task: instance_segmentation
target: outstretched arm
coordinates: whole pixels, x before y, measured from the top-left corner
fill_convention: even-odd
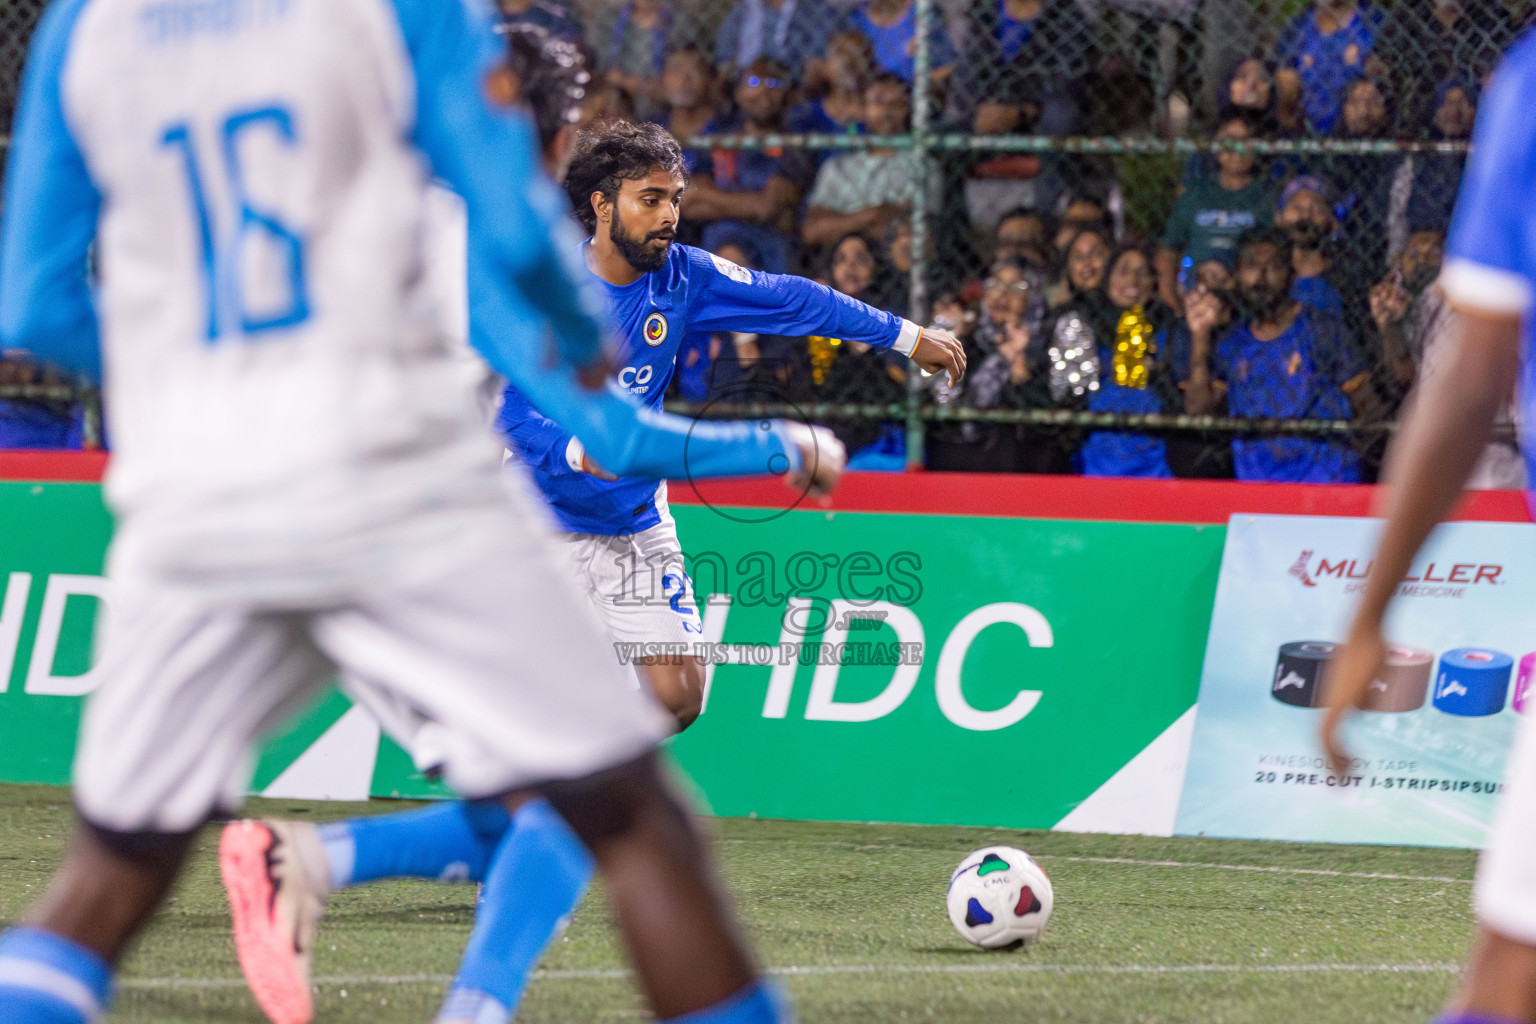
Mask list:
[[[1386,522],[1371,573],[1344,647],[1337,652],[1324,683],[1328,711],[1322,727],[1322,743],[1337,766],[1348,760],[1338,733],[1343,719],[1361,700],[1380,668],[1384,652],[1383,623],[1392,595],[1435,525],[1448,514],[1488,441],[1494,419],[1509,397],[1519,365],[1522,322],[1530,313],[1536,289],[1536,255],[1528,237],[1532,168],[1536,166],[1536,124],[1527,114],[1536,71],[1529,62],[1506,61],[1499,71],[1481,109],[1447,247],[1448,257],[1438,285],[1463,316],[1443,344],[1452,346],[1443,369],[1421,382],[1421,389],[1387,458]]]
[[[865,343],[878,348],[889,348],[908,356],[929,372],[948,371],[952,385],[958,383],[965,371],[963,347],[948,331],[921,329],[917,324],[876,308],[806,278],[748,270],[701,250],[689,248],[689,328],[702,331],[726,330],[795,336],[818,335]]]

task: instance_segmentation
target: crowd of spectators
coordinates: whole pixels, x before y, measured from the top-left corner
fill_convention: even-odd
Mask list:
[[[929,320],[964,337],[971,373],[958,388],[923,379],[924,401],[958,410],[1060,410],[1367,421],[1396,417],[1456,316],[1432,288],[1465,158],[1464,148],[1357,147],[1279,157],[1216,146],[1192,155],[1163,185],[1127,179],[1128,161],[1062,153],[959,152],[931,162],[925,175],[907,149],[692,146],[696,136],[799,133],[901,135],[910,128],[917,33],[927,33],[931,105],[937,129],[986,135],[1186,135],[1225,142],[1306,139],[1464,143],[1470,136],[1481,89],[1503,51],[1529,22],[1532,0],[1313,0],[1288,19],[1264,16],[1277,5],[1256,0],[936,0],[932,22],[919,27],[914,0],[497,0],[503,16],[584,43],[598,72],[588,115],[658,121],[685,143],[691,176],[679,238],[752,268],[814,277],[840,291],[906,316],[914,260],[911,206],[920,192],[930,213],[923,260]],[[930,469],[1349,482],[1374,478],[1380,438],[1096,430],[965,418],[931,420],[924,448]],[[672,397],[697,403],[755,400],[896,406],[909,394],[905,361],[834,338],[776,338],[728,333],[686,340]],[[854,453],[854,466],[899,469],[906,457],[903,425],[869,416],[831,424]],[[1512,443],[1496,443],[1478,476],[1486,486],[1520,486],[1524,477]]]

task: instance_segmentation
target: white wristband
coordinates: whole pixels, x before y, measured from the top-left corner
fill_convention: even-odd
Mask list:
[[[910,358],[915,350],[922,334],[922,328],[914,322],[903,319],[901,330],[890,348]]]

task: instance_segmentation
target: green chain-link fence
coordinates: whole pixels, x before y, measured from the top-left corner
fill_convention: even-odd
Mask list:
[[[803,273],[913,319],[964,335],[972,373],[958,390],[839,339],[729,335],[689,340],[674,385],[675,408],[716,416],[786,406],[834,426],[867,465],[922,464],[934,468],[1370,478],[1400,405],[1453,320],[1431,289],[1480,91],[1499,56],[1530,19],[1533,0],[1402,0],[1378,3],[1290,0],[498,0],[505,16],[583,38],[601,74],[591,113],[661,120],[689,147],[696,184],[685,206],[684,239],[765,269]],[[1290,264],[1305,323],[1254,313],[1284,300],[1238,281],[1236,238],[1277,224],[1285,235],[1249,254]],[[0,125],[5,125],[25,37],[41,4],[36,0],[0,0]],[[1214,319],[1209,338],[1189,326]]]

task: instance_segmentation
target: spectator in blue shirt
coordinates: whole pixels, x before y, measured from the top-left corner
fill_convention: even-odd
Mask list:
[[[801,92],[805,99],[786,114],[786,122],[792,131],[834,133],[861,131],[865,108],[864,91],[877,74],[876,61],[873,45],[867,36],[853,28],[844,28],[832,34],[827,41],[824,54],[806,63],[805,75],[801,78]]]
[[[1208,295],[1188,305],[1186,316],[1191,335],[1190,374],[1185,386],[1185,411],[1197,415],[1213,413],[1225,396],[1232,417],[1339,420],[1377,412],[1367,366],[1346,340],[1341,321],[1309,309],[1289,295],[1293,277],[1289,238],[1272,227],[1249,234],[1239,244],[1237,283],[1246,318],[1216,342],[1213,337],[1219,303]],[[1354,448],[1347,442],[1286,436],[1232,441],[1236,478],[1251,481],[1353,483],[1361,479],[1361,461]]]
[[[1277,45],[1277,87],[1281,90],[1282,104],[1299,93],[1302,109],[1311,128],[1320,135],[1330,132],[1341,111],[1343,90],[1351,81],[1367,73],[1380,73],[1381,69],[1373,57],[1373,49],[1385,18],[1381,10],[1370,3],[1353,0],[1317,0],[1293,19],[1282,32]]]
[[[1294,273],[1291,296],[1313,310],[1342,319],[1345,311],[1344,300],[1330,278],[1333,264],[1331,246],[1339,226],[1334,211],[1334,192],[1330,184],[1316,175],[1303,175],[1292,179],[1284,189],[1274,224],[1289,236],[1292,244],[1292,265]]]
[[[720,25],[715,37],[714,58],[721,71],[728,75],[746,67],[759,57],[765,56],[780,61],[797,78],[802,74],[806,60],[820,54],[827,39],[837,27],[840,19],[822,0],[738,0]]]
[[[847,26],[857,29],[871,40],[880,70],[896,73],[908,86],[912,83],[915,71],[916,14],[914,0],[868,0],[849,16]],[[944,79],[953,69],[958,54],[935,10],[929,31],[931,76],[934,81]]]
[[[634,101],[637,115],[642,119],[653,120],[662,115],[665,105],[662,76],[667,54],[673,49],[686,45],[688,41],[674,18],[671,0],[626,0],[622,5],[594,20],[592,44],[598,55],[598,66],[607,84],[622,88]]]
[[[700,153],[694,162],[692,183],[683,201],[683,217],[704,226],[702,246],[712,250],[728,235],[749,237],[761,257],[763,270],[776,274],[787,273],[794,254],[790,247],[796,231],[796,215],[801,200],[816,179],[815,156],[803,150],[774,149],[723,149]],[[784,131],[783,117],[786,97],[792,85],[787,68],[771,57],[758,57],[741,73],[735,89],[736,112],[709,123],[705,133],[740,133],[755,136]]]
[[[1096,32],[1090,20],[1073,0],[976,0],[972,31],[965,58],[955,74],[953,107],[956,119],[971,123],[978,134],[1025,133],[1066,136],[1085,130],[1087,117],[1087,82],[1094,69]]]

